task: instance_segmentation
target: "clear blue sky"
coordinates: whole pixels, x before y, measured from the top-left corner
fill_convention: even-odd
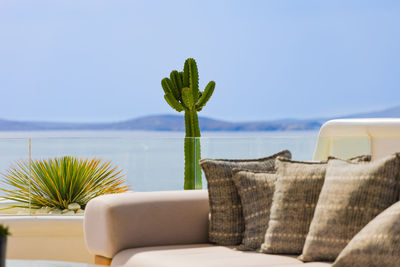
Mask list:
[[[378,110],[400,104],[400,1],[327,1],[295,0],[257,1],[209,0],[205,1],[145,0],[109,1],[95,0],[76,1],[50,0],[0,0],[0,118],[20,120],[73,121],[83,122],[116,121],[151,114],[176,114],[164,101],[160,81],[174,69],[181,69],[186,57],[193,57],[198,61],[201,88],[210,80],[215,80],[217,85],[213,96],[200,115],[235,121],[289,118],[306,118],[341,115],[357,112]]]

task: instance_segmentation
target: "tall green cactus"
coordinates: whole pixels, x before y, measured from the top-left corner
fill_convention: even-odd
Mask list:
[[[164,97],[167,103],[178,112],[185,111],[185,141],[184,145],[185,155],[185,174],[184,188],[185,190],[202,188],[201,169],[199,164],[199,160],[201,156],[200,151],[200,130],[197,112],[202,110],[212,95],[215,88],[215,81],[210,81],[203,92],[199,92],[198,79],[198,71],[196,63],[193,58],[188,58],[185,62],[183,71],[179,72],[175,70],[170,73],[170,78],[165,78],[160,82],[165,93]]]

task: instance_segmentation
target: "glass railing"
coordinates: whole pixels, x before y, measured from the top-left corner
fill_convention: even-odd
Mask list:
[[[5,215],[49,215],[49,208],[38,211],[33,203],[23,203],[24,208],[4,209],[11,206],[21,204],[9,197],[13,194],[23,194],[23,188],[17,188],[11,183],[6,181],[12,170],[14,176],[29,177],[30,181],[26,182],[28,199],[38,196],[38,182],[35,176],[40,170],[33,168],[37,161],[64,157],[69,156],[81,159],[100,159],[104,162],[110,162],[111,166],[121,171],[125,184],[132,191],[183,190],[184,186],[185,155],[184,150],[185,142],[193,147],[185,156],[193,158],[199,157],[199,147],[202,158],[235,159],[244,159],[265,157],[285,149],[290,150],[294,160],[312,160],[318,137],[314,134],[305,136],[253,136],[240,138],[236,137],[213,137],[191,138],[162,138],[127,137],[99,138],[42,138],[0,139],[0,159],[1,189],[0,214]],[[193,172],[196,189],[207,188],[207,183],[203,172],[196,170]],[[46,198],[56,186],[50,183],[46,185],[49,191],[42,192],[41,198]],[[19,168],[22,162],[28,169],[24,176]],[[342,140],[344,146],[354,145],[354,141]],[[70,214],[65,209],[50,214]],[[4,200],[4,196],[8,196],[8,200]],[[323,139],[317,141],[323,144]],[[59,192],[63,194],[68,194],[68,192]],[[195,164],[193,168],[199,168]],[[53,170],[56,176],[57,171]],[[45,207],[47,202],[43,202]]]
[[[30,140],[27,138],[18,138],[14,139],[10,138],[2,138],[0,141],[0,188],[6,190],[17,192],[16,188],[5,183],[5,175],[7,175],[7,171],[15,165],[17,161],[29,161],[30,157]],[[26,214],[26,210],[15,208],[10,209],[10,207],[17,203],[15,201],[3,199],[4,194],[5,196],[5,191],[1,190],[0,193],[0,215],[8,214],[15,215]],[[29,189],[29,185],[25,186],[30,190]]]

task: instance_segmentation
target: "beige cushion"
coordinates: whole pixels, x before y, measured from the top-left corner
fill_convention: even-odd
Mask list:
[[[276,266],[298,264],[304,264],[293,256],[275,255],[269,255],[253,252],[245,251],[247,252],[239,251],[228,247],[209,245],[211,244],[196,244],[198,245],[148,247],[124,250],[117,254],[113,260],[111,266],[115,267],[119,266],[134,267],[165,267],[169,266],[176,267],[211,267],[215,266],[222,267],[228,266],[231,267]]]
[[[332,263],[326,262],[311,262],[309,263],[298,264],[294,264],[286,265],[287,264],[276,266],[279,267],[328,267],[332,266]]]
[[[323,184],[326,170],[326,162],[306,162],[292,161],[281,158],[276,159],[277,179],[268,228],[265,236],[265,240],[261,247],[261,251],[265,253],[269,253],[300,254],[304,245],[304,242],[313,216],[316,203],[317,203],[319,194]]]
[[[268,225],[270,211],[275,185],[276,176],[274,172],[267,173],[236,169],[233,169],[233,181],[234,181],[240,196],[243,211],[243,215],[245,222],[245,230],[242,243],[237,249],[244,250],[254,250],[259,248],[263,242],[265,233]]]
[[[257,159],[234,160],[220,159],[202,159],[200,163],[204,171],[207,180],[209,197],[210,209],[211,216],[209,228],[209,241],[222,245],[236,245],[241,243],[245,225],[242,213],[242,209],[239,195],[232,179],[232,169],[237,168],[267,171],[274,171],[275,159],[278,156],[291,157],[290,151],[285,150],[269,157]]]
[[[344,161],[334,159],[329,161],[324,184],[322,188],[315,212],[303,250],[301,259],[305,261],[311,261],[322,260],[333,261],[352,238],[359,231],[373,218],[382,211],[397,201],[399,194],[399,182],[400,160],[397,154],[383,158],[374,162],[356,164]]]
[[[261,252],[268,253],[301,254],[309,228],[324,180],[327,166],[326,162],[308,162],[294,161],[287,159],[278,157],[276,161],[277,178],[269,222],[264,242],[261,247]],[[367,154],[348,159],[352,162],[359,162],[370,161],[371,157]]]
[[[370,222],[353,238],[339,255],[333,266],[340,267],[352,266],[357,267],[369,266],[373,263],[380,266],[391,267],[400,266],[400,202],[397,202],[384,211]]]

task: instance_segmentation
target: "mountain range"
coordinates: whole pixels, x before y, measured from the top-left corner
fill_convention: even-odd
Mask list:
[[[185,128],[183,115],[150,115],[124,121],[111,123],[73,123],[51,122],[31,122],[4,120],[0,119],[0,131],[34,131],[57,130],[138,130],[161,131],[184,131]],[[199,117],[200,127],[202,131],[276,131],[305,130],[314,130],[319,129],[324,122],[331,119],[342,118],[400,118],[400,106],[396,106],[388,109],[372,112],[356,114],[338,117],[309,119],[287,119],[267,121],[249,122],[232,122],[203,117]]]

